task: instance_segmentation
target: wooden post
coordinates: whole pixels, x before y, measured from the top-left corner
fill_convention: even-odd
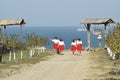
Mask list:
[[[23,59],[23,54],[22,50],[20,51],[21,55],[21,59]]]
[[[33,53],[31,54],[35,55],[35,49],[32,49]]]
[[[13,54],[14,52],[14,59],[13,57],[14,61],[16,58],[16,54],[14,50]]]
[[[38,56],[40,53],[40,51],[38,47]]]
[[[105,40],[108,34],[108,23],[103,24],[105,25],[104,31],[105,29],[105,35],[104,33],[105,36]],[[107,47],[105,42],[105,44],[105,50]]]
[[[6,32],[6,25],[4,25],[4,33],[3,38],[3,42],[5,42]]]
[[[2,52],[0,52],[0,62],[2,62]]]
[[[4,47],[6,34],[6,25],[4,25],[4,31],[2,44],[2,49],[0,53],[0,62],[2,62],[2,55],[4,52]]]
[[[10,50],[9,57],[9,61],[11,61],[11,52]]]
[[[86,30],[87,28],[87,33],[88,43],[88,47],[87,45],[88,49],[86,50],[90,51],[90,26],[92,25],[88,24],[87,23]]]
[[[30,58],[33,56],[32,48],[31,50],[30,48],[29,54]]]
[[[20,26],[20,40],[22,43],[22,23]]]

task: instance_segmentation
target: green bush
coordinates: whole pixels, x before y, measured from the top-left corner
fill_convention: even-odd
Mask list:
[[[119,58],[120,56],[119,57],[120,53],[120,23],[117,23],[117,24],[113,32],[108,34],[105,40],[107,46],[110,47],[111,50],[115,53],[117,58]]]

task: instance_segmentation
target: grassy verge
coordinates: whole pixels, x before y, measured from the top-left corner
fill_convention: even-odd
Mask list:
[[[116,65],[115,64],[116,60],[111,60],[109,57],[109,56],[105,50],[101,48],[100,47],[97,51],[93,52],[92,51],[90,55],[91,63],[92,64],[94,65],[91,66],[90,73],[91,71],[91,76],[94,76],[93,80],[120,80],[120,75],[116,75],[110,74],[111,72],[117,70],[115,69],[119,69],[118,66],[120,64]]]
[[[17,52],[16,55],[16,59],[15,60],[13,59],[11,60],[13,61],[9,61],[9,54],[4,54],[2,60],[2,62],[0,64],[0,78],[5,78],[3,77],[9,76],[15,73],[16,73],[22,68],[28,67],[33,64],[37,63],[44,60],[48,59],[48,56],[53,55],[52,53],[54,52],[49,50],[43,53],[40,53],[38,56],[38,53],[34,53],[36,54],[30,58],[29,55],[29,54],[28,50],[25,51],[23,51],[23,59],[20,59],[20,52]],[[12,58],[13,58],[13,55],[12,53]]]

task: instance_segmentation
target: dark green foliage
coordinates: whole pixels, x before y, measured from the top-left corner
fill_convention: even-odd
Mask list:
[[[107,36],[105,41],[107,46],[110,47],[111,50],[115,53],[117,58],[119,58],[120,54],[120,23],[117,23],[116,27],[112,33],[108,34],[108,36]]]

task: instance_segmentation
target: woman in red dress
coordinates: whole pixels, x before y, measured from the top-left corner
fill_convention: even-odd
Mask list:
[[[54,44],[53,43],[53,48],[55,52],[57,51],[58,47],[59,39],[56,37],[55,36],[53,40],[52,40]]]
[[[81,54],[82,48],[82,42],[79,37],[76,42],[77,44],[77,50],[79,54]]]
[[[58,44],[59,46],[59,51],[61,55],[64,50],[65,44],[63,40],[61,38]]]
[[[74,39],[71,44],[71,50],[73,54],[74,55],[76,51],[77,47],[76,42]]]

